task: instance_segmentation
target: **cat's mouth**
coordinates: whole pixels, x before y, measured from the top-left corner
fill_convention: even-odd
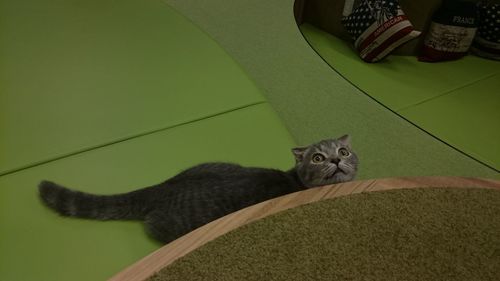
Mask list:
[[[334,177],[335,175],[339,174],[343,174],[344,172],[340,167],[336,167],[338,168],[331,174],[326,177],[326,179],[330,179]]]
[[[332,175],[335,175],[340,173],[344,173],[344,172],[339,166]]]

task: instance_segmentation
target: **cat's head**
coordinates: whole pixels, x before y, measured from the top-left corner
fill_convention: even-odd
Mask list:
[[[307,187],[319,186],[349,181],[355,178],[359,161],[357,156],[352,149],[349,135],[345,135],[337,139],[330,139],[324,140],[306,147],[302,147],[291,149],[296,159],[296,170],[299,177],[303,184]]]

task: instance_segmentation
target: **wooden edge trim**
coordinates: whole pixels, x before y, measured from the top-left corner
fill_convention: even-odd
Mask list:
[[[432,187],[485,188],[500,189],[500,181],[488,179],[457,177],[405,177],[401,178],[392,178],[356,181],[314,188],[290,194],[263,202],[232,213],[205,225],[183,236],[148,255],[110,278],[111,281],[143,281],[176,260],[210,241],[235,229],[246,224],[284,210],[313,202],[357,193],[379,191],[395,189],[418,188]]]

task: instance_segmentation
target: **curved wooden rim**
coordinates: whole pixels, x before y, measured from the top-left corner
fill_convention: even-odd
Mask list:
[[[500,180],[458,177],[417,177],[415,178],[394,178],[356,181],[314,188],[290,194],[254,205],[228,215],[201,227],[164,246],[133,264],[109,279],[115,281],[135,281],[144,280],[172,262],[212,240],[243,225],[287,209],[318,201],[357,193],[410,188],[441,187],[466,188],[487,188],[500,189]]]

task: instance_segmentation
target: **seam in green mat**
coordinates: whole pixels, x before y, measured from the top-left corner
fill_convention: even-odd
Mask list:
[[[494,73],[475,80],[460,86],[444,92],[441,94],[424,100],[408,106],[406,106],[397,110],[396,111],[396,112],[401,113],[401,112],[413,107],[423,104],[438,98],[451,94],[456,91],[467,87],[472,85],[490,78],[496,76],[497,74],[498,73]]]
[[[69,157],[73,156],[90,151],[102,148],[130,140],[153,134],[171,129],[177,127],[197,122],[203,120],[208,119],[219,116],[239,110],[263,104],[267,104],[267,101],[260,101],[230,109],[220,112],[201,117],[191,120],[172,125],[165,127],[144,132],[135,134],[130,136],[119,138],[113,141],[108,142],[103,144],[96,145],[85,148],[72,152],[51,158],[47,160],[42,160],[26,165],[16,168],[0,173],[0,177],[18,172],[27,169]]]

